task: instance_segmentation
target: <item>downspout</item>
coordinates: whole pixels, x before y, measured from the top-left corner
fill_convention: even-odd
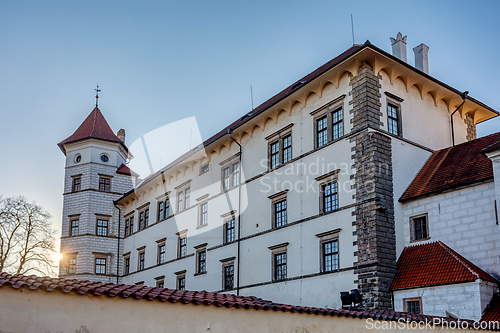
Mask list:
[[[242,162],[242,148],[241,144],[236,141],[232,136],[232,130],[228,127],[227,132],[232,141],[236,143],[239,147],[239,175],[238,200],[238,222],[237,245],[237,266],[236,289],[236,294],[240,296],[240,249],[241,227],[241,181],[242,169],[243,171],[241,160]]]
[[[118,206],[115,201],[113,202],[118,211],[119,211],[118,222],[118,226],[117,245],[117,266],[116,283],[119,284],[119,262],[119,257],[120,241],[121,223],[121,210]]]
[[[464,91],[461,96],[463,100],[462,102],[451,115],[451,119],[450,117],[451,123],[451,128],[452,142],[452,146],[456,145],[455,144],[454,133],[454,129],[453,116],[464,104],[466,99],[469,92],[468,91]]]

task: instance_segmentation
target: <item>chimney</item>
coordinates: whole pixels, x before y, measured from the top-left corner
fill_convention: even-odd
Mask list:
[[[400,59],[405,62],[407,62],[407,58],[406,43],[407,36],[403,37],[401,33],[399,32],[396,37],[396,39],[392,38],[393,37],[390,38],[392,46],[392,54],[396,57]]]
[[[124,129],[120,129],[117,133],[117,137],[125,144],[125,131]]]
[[[429,74],[428,56],[428,53],[429,47],[423,43],[413,48],[413,50],[415,54],[415,67],[420,70],[427,74]]]

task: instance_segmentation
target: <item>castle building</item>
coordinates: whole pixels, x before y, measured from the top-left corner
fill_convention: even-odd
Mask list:
[[[472,314],[456,308],[450,314],[480,317],[497,288],[500,247],[494,200],[499,200],[498,162],[493,173],[491,159],[498,159],[494,152],[482,153],[486,146],[500,142],[498,135],[476,140],[476,124],[497,116],[497,111],[429,75],[427,57],[428,47],[422,44],[414,48],[416,68],[406,63],[406,37],[397,34],[391,55],[368,42],[354,46],[291,85],[198,146],[156,172],[141,179],[126,165],[130,156],[121,131],[114,135],[97,107],[73,135],[59,144],[67,158],[61,251],[66,258],[60,272],[61,276],[181,289],[202,290],[252,295],[290,304],[324,307],[342,307],[340,293],[357,289],[362,296],[362,307],[406,310],[412,312],[442,312],[442,306],[430,309],[437,301],[418,296],[421,289],[457,283],[475,283],[472,289],[489,296],[478,296],[480,310]],[[441,255],[446,265],[456,265],[458,273],[466,271],[479,280],[469,277],[455,281],[445,277],[440,282],[410,281],[409,276],[426,271],[429,276],[438,265],[432,262],[422,266],[421,270],[403,269],[406,258],[410,262],[426,251]],[[466,170],[480,157],[483,164],[490,165],[486,177],[473,178]],[[473,213],[471,205],[459,204],[469,193],[478,200],[473,206],[484,205],[484,215]],[[484,256],[474,236],[479,235],[490,248]],[[475,222],[485,224],[482,230],[462,235]],[[463,165],[460,157],[468,155],[471,163]],[[470,212],[454,214],[453,209]]]

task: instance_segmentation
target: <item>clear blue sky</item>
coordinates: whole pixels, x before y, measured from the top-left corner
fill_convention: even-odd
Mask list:
[[[207,138],[251,109],[250,84],[253,88],[255,106],[351,46],[352,42],[350,15],[354,16],[355,41],[360,44],[368,40],[390,53],[389,37],[394,37],[399,31],[408,36],[408,60],[413,63],[412,47],[424,42],[429,46],[430,74],[461,91],[469,90],[471,96],[499,111],[499,64],[500,2],[492,1],[247,1],[48,1],[0,1],[0,142],[2,161],[0,165],[0,195],[24,195],[46,207],[53,214],[54,227],[60,227],[64,166],[64,157],[56,144],[74,131],[94,107],[94,85],[99,84],[101,88],[100,108],[113,129],[126,128],[127,143],[162,125],[191,116],[196,116],[203,137]],[[477,126],[480,136],[500,131],[500,119]]]

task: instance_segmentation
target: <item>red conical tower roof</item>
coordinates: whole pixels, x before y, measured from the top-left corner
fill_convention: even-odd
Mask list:
[[[121,143],[126,150],[128,150],[125,145],[124,142],[117,137],[112,130],[104,117],[98,107],[95,107],[89,115],[73,134],[69,137],[58,144],[63,153],[66,153],[64,145],[67,144],[87,139],[96,139],[113,142]]]

